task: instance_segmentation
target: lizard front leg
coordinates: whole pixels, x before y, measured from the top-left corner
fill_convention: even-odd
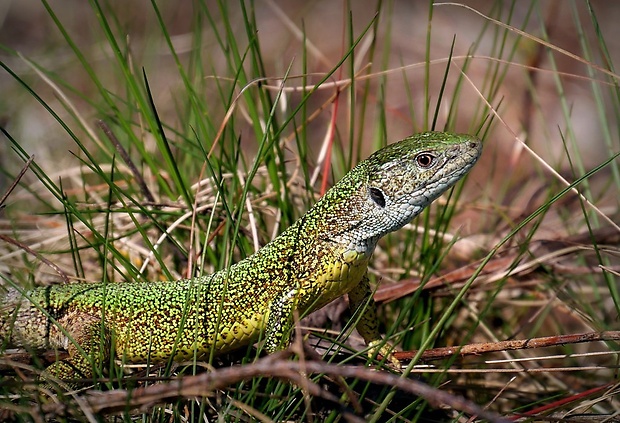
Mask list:
[[[348,294],[349,302],[349,307],[353,315],[360,307],[364,308],[356,326],[357,330],[369,347],[369,357],[377,353],[387,358],[393,366],[400,368],[400,363],[392,354],[394,347],[391,343],[383,340],[378,329],[377,311],[376,304],[372,298],[372,293],[367,274],[365,273],[359,284],[352,289]]]
[[[269,309],[269,313],[265,331],[265,337],[264,348],[269,354],[286,348],[290,342],[290,333],[293,323],[293,313],[296,308],[298,301],[298,289],[291,289],[273,302]]]

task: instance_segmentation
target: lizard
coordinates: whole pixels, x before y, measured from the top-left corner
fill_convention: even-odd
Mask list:
[[[286,348],[290,341],[294,310],[305,316],[347,293],[351,311],[365,306],[355,327],[372,352],[389,357],[392,347],[379,334],[375,306],[367,272],[369,260],[380,238],[408,223],[428,205],[468,173],[481,154],[482,142],[474,136],[441,132],[426,132],[409,137],[380,149],[354,167],[300,218],[286,230],[252,255],[214,274],[169,282],[73,283],[37,287],[29,291],[10,289],[0,300],[0,345],[38,350],[53,348],[68,351],[68,357],[53,363],[46,368],[42,375],[62,380],[91,378],[98,367],[112,357],[131,363],[179,361],[221,354],[263,340],[263,349],[270,353]]]

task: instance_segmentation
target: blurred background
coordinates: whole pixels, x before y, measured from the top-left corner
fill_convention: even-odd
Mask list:
[[[355,51],[356,70],[364,74],[392,70],[370,78],[372,101],[384,103],[388,141],[392,141],[428,127],[423,109],[436,103],[453,41],[455,57],[444,95],[449,99],[439,113],[439,129],[445,120],[464,57],[475,44],[474,59],[469,61],[466,71],[468,78],[458,99],[459,118],[455,130],[470,131],[475,102],[479,102],[495,65],[507,74],[491,99],[504,123],[495,122],[489,142],[495,145],[517,176],[531,173],[531,158],[522,156],[513,136],[518,135],[554,166],[568,166],[560,133],[569,134],[577,144],[568,143],[570,148],[579,151],[587,168],[597,164],[606,156],[600,106],[612,110],[606,78],[595,66],[612,67],[620,54],[618,27],[620,5],[610,1],[572,2],[553,0],[529,1],[469,1],[446,5],[424,1],[358,1],[352,2],[259,0],[252,2],[265,72],[268,76],[283,77],[290,65],[290,75],[301,74],[305,60],[307,72],[321,74],[333,68],[344,54],[349,21],[354,38],[370,25],[377,25],[377,39],[364,39]],[[97,93],[90,78],[52,19],[43,2],[36,0],[3,0],[0,4],[0,44],[4,46],[1,61],[34,89],[58,113],[63,114],[51,89],[24,60],[28,59],[69,84],[77,91],[71,98],[87,118],[98,116],[80,96],[97,102]],[[169,122],[176,114],[175,105],[182,83],[151,4],[146,0],[108,2],[106,7],[113,8],[117,27],[122,29],[134,66],[147,72],[159,113]],[[41,160],[47,158],[55,163],[65,158],[69,141],[52,117],[4,70],[0,75],[0,117],[2,125]],[[100,81],[113,93],[122,97],[123,87],[101,28],[91,4],[80,0],[50,1],[49,6]],[[187,60],[189,50],[196,48],[195,37],[197,2],[158,1],[161,16],[181,61]],[[200,56],[213,76],[230,76],[226,55],[215,37],[225,26],[218,17],[225,11],[215,2],[206,1],[204,6],[213,12],[214,21],[202,21]],[[230,27],[241,46],[250,43],[238,2],[226,3]],[[319,144],[331,114],[323,113],[312,123]],[[607,63],[596,45],[598,36],[605,39],[611,63]],[[425,80],[424,64],[428,45],[428,59],[444,61],[431,65],[428,86]],[[618,133],[613,111],[605,111],[609,116],[607,132]],[[341,109],[339,130],[346,131],[347,112]],[[600,27],[595,27],[588,14],[588,6],[596,13]],[[490,20],[494,18],[515,29],[503,34],[504,28]],[[376,49],[374,64],[367,61],[369,49]],[[330,94],[324,93],[312,100],[319,105]],[[572,58],[571,54],[591,63],[592,67]],[[376,122],[368,121],[367,129],[373,132]],[[530,35],[518,39],[517,29]],[[301,47],[304,36],[308,47],[305,53]],[[204,92],[206,102],[215,92]],[[309,75],[308,82],[316,82],[318,77]],[[348,70],[333,77],[347,77]],[[543,39],[548,45],[536,41],[534,37]],[[470,7],[491,18],[474,13]],[[584,44],[595,45],[584,51]]]

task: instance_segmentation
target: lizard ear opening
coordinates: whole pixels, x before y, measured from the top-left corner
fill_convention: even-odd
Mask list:
[[[384,194],[381,189],[374,187],[370,187],[369,190],[370,197],[376,204],[382,208],[384,208],[386,204],[386,200]]]

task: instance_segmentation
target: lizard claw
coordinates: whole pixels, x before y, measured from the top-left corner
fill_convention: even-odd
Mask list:
[[[376,354],[381,356],[386,359],[386,362],[390,368],[400,371],[402,368],[402,364],[393,354],[395,347],[389,342],[381,339],[377,339],[372,341],[368,343],[369,350],[368,351],[368,356],[371,357]]]

